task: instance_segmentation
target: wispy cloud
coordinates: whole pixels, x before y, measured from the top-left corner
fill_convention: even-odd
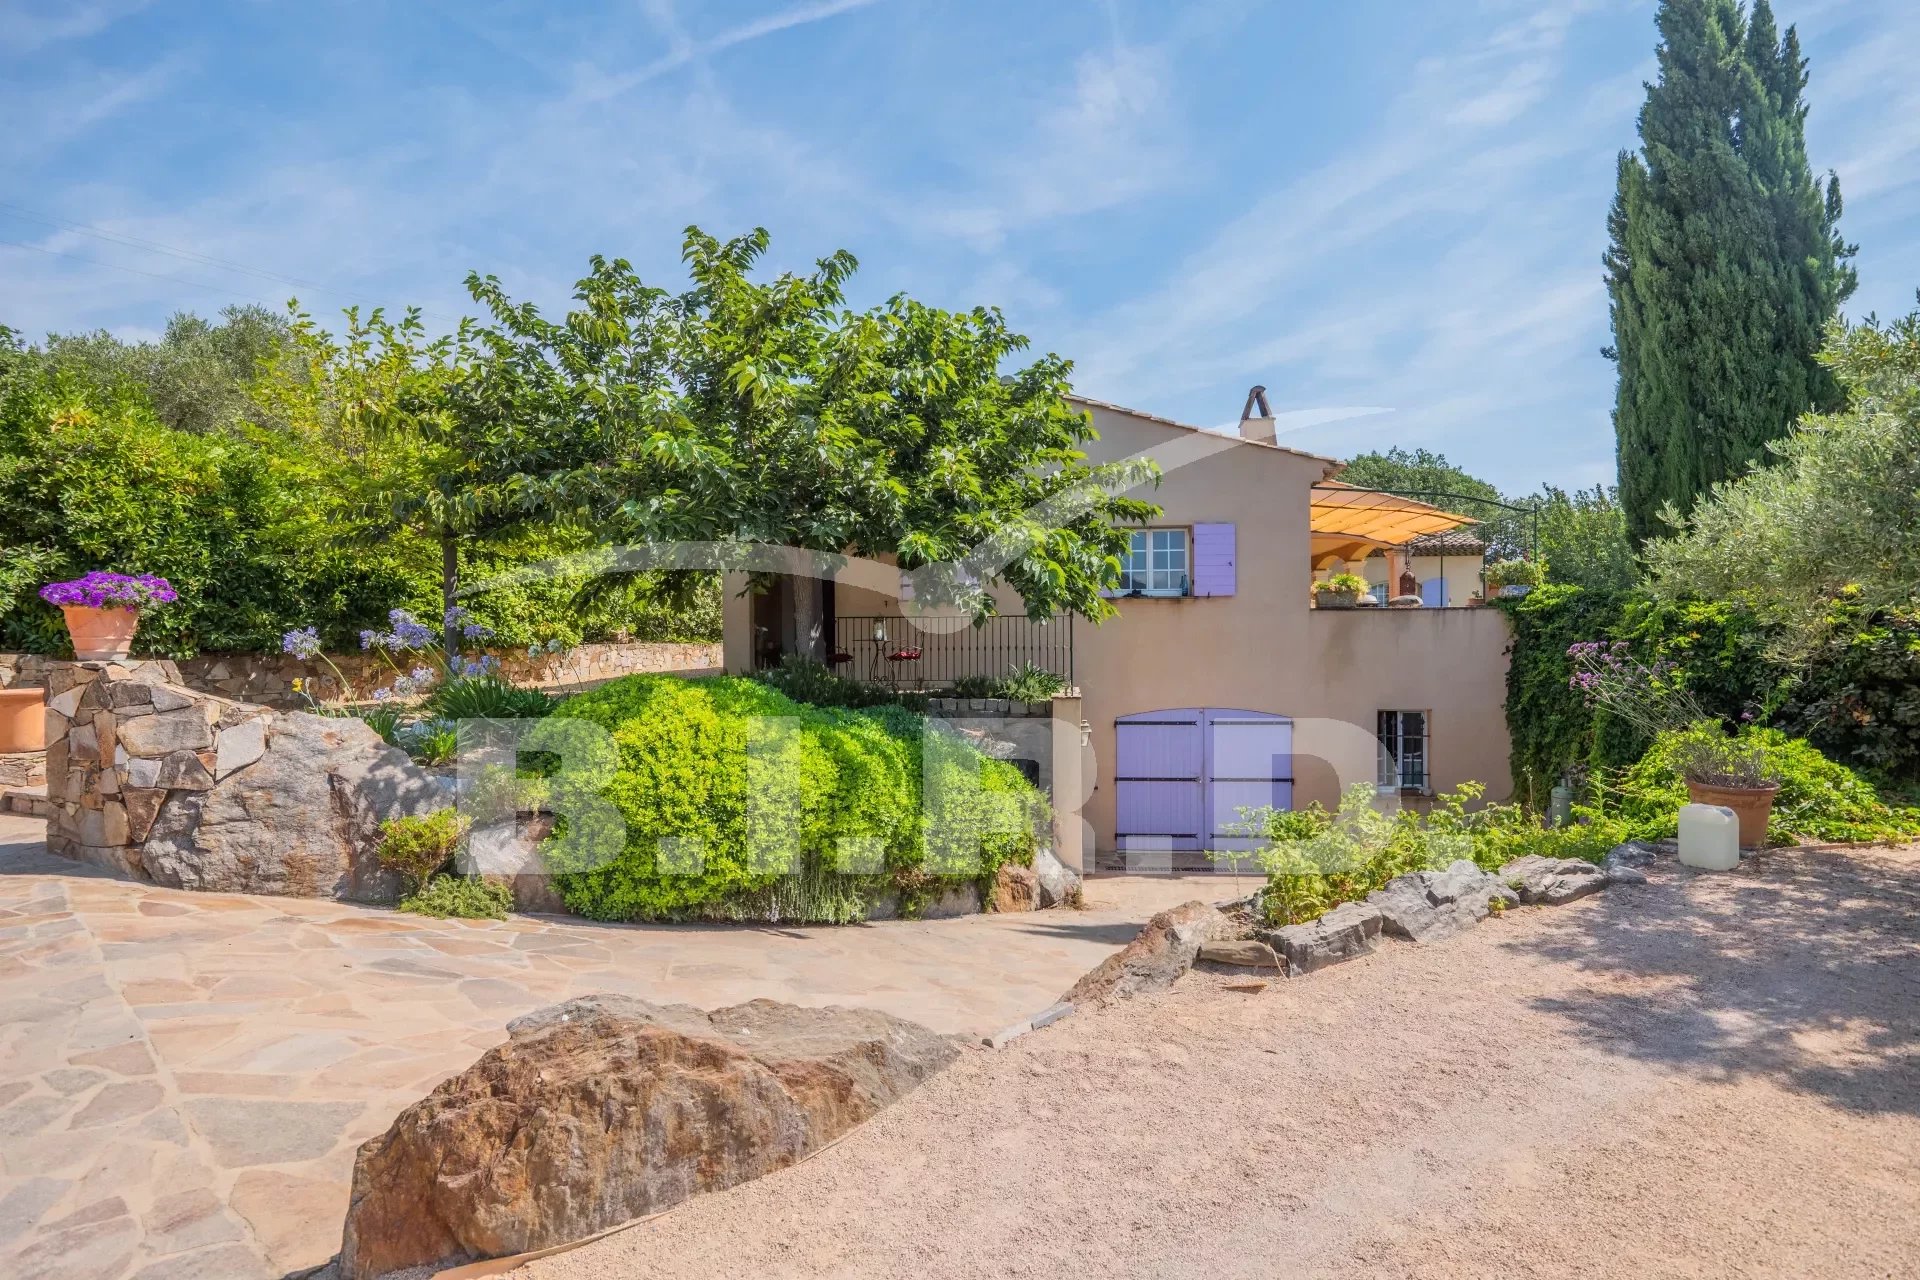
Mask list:
[[[1394,404],[1396,414],[1306,431],[1310,445],[1344,453],[1380,441],[1468,433],[1552,402],[1575,366],[1592,390],[1603,389],[1595,324],[1606,314],[1598,267],[1604,201],[1593,209],[1542,186],[1542,177],[1583,154],[1605,161],[1627,105],[1610,96],[1584,102],[1565,85],[1568,42],[1588,3],[1522,12],[1480,39],[1420,62],[1402,94],[1385,105],[1374,134],[1319,167],[1281,179],[1176,265],[1157,286],[1098,315],[1076,338],[1082,383],[1112,396],[1187,401],[1205,389],[1228,401],[1252,381],[1265,382],[1281,401]]]
[[[665,54],[637,70],[609,77],[591,69],[583,69],[574,96],[585,102],[607,102],[660,77],[731,48],[799,27],[837,17],[876,4],[881,0],[817,0],[729,28],[703,40],[684,38],[674,40]],[[657,22],[675,22],[672,7],[657,4],[651,7]]]
[[[9,121],[6,129],[0,132],[0,158],[19,164],[31,156],[51,154],[83,134],[141,104],[153,100],[169,89],[192,64],[191,57],[173,53],[146,67],[133,71],[99,68],[73,74],[55,85],[35,88],[18,82],[10,86],[0,85],[0,116]]]
[[[50,3],[33,4],[21,1],[0,7],[0,57],[23,57],[62,42],[85,39],[104,31],[120,20],[148,6],[152,0],[118,0],[114,2],[80,3],[55,0]]]
[[[1085,53],[1076,62],[1070,87],[1040,108],[1033,125],[1019,141],[985,158],[972,190],[919,202],[912,214],[935,233],[960,236],[981,249],[992,250],[1016,229],[1071,214],[1079,215],[1113,207],[1171,184],[1180,171],[1182,155],[1177,112],[1167,60],[1160,50],[1122,46]]]

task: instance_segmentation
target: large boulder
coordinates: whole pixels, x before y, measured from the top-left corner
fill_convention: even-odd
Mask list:
[[[1041,908],[1079,905],[1082,894],[1082,878],[1079,873],[1066,866],[1049,847],[1041,847],[1035,854],[1032,867],[1037,883],[1037,905]]]
[[[1039,892],[1036,872],[1031,868],[1007,862],[998,869],[990,902],[991,909],[998,913],[1028,912],[1037,909]]]
[[[1442,870],[1404,874],[1368,896],[1367,903],[1381,911],[1383,934],[1416,942],[1430,942],[1449,937],[1487,917],[1496,901],[1507,907],[1520,901],[1514,891],[1497,877],[1485,872],[1468,860],[1458,860]]]
[[[1539,855],[1528,855],[1503,865],[1499,876],[1516,891],[1521,901],[1528,904],[1558,905],[1573,901],[1606,888],[1609,882],[1608,874],[1600,867],[1580,859],[1552,859]]]
[[[1254,936],[1284,956],[1291,974],[1307,974],[1372,952],[1374,944],[1384,925],[1384,915],[1380,908],[1370,903],[1348,902],[1307,923],[1257,931]]]
[[[228,752],[227,772],[190,787],[160,779],[166,790],[139,854],[145,873],[158,884],[181,889],[372,900],[389,900],[400,888],[394,877],[379,866],[375,853],[382,819],[427,813],[451,803],[447,788],[358,719],[281,712],[221,731],[219,746],[226,753],[230,736],[241,739],[239,752]],[[130,721],[132,725],[160,722],[162,715]]]
[[[356,1160],[339,1268],[340,1280],[365,1280],[404,1268],[511,1255],[575,1240],[680,1202],[790,1165],[876,1113],[952,1062],[959,1052],[957,1041],[878,1011],[846,1008],[807,1009],[764,1000],[708,1013],[685,1005],[660,1006],[624,996],[598,995],[547,1008],[509,1024],[510,1039],[403,1112],[385,1134],[362,1145]]]
[[[1134,939],[1081,978],[1060,1000],[1075,1005],[1100,1003],[1170,986],[1192,967],[1204,944],[1231,936],[1235,931],[1227,916],[1203,902],[1193,901],[1154,915]]]

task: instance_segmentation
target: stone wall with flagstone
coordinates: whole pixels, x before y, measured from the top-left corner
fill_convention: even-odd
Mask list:
[[[309,700],[370,699],[375,689],[391,683],[397,672],[377,654],[355,653],[306,660],[284,654],[207,654],[164,664],[176,682],[201,692],[287,710],[310,705]],[[507,649],[487,651],[499,662],[501,675],[517,684],[547,688],[580,688],[629,674],[682,672],[688,674],[717,673],[723,665],[719,643],[590,643],[554,653]],[[34,654],[0,654],[0,688],[44,684],[48,671],[62,660]]]
[[[390,900],[399,886],[374,856],[380,822],[389,817],[430,812],[451,803],[448,787],[356,719],[283,711],[192,690],[171,661],[56,662],[46,665],[48,851],[172,888],[372,900]]]

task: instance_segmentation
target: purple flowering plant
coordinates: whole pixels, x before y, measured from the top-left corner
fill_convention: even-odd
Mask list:
[[[496,675],[501,667],[498,659],[488,654],[471,659],[443,651],[440,633],[404,608],[390,610],[386,627],[360,631],[361,650],[378,654],[394,672],[389,683],[373,690],[370,697],[381,704],[427,694],[442,680]],[[321,642],[315,627],[287,631],[282,638],[282,651],[306,661],[317,657],[332,668],[343,692],[348,690],[348,683],[335,665],[321,652]],[[474,620],[465,608],[456,606],[446,611],[442,622],[469,642],[484,642],[494,636],[494,630]],[[410,668],[401,664],[411,658]]]
[[[78,579],[47,584],[40,589],[40,597],[50,604],[63,607],[115,608],[135,610],[175,602],[179,594],[166,579],[152,574],[128,575],[97,569]]]
[[[1640,661],[1626,641],[1588,641],[1571,645],[1566,653],[1575,668],[1568,685],[1584,695],[1590,706],[1602,707],[1651,738],[1671,734],[1670,755],[1682,775],[1692,781],[1723,786],[1761,786],[1773,780],[1762,750],[1744,736],[1729,737],[1716,717],[1709,713],[1685,686],[1683,670],[1668,660]],[[1750,711],[1742,720],[1752,721]]]
[[[1602,707],[1650,737],[1711,718],[1685,686],[1684,675],[1677,664],[1660,658],[1648,663],[1634,656],[1627,641],[1579,641],[1566,650],[1573,668],[1568,687],[1584,696],[1590,706]]]

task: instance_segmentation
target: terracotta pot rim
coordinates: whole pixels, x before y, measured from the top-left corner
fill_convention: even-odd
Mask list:
[[[1777,782],[1748,786],[1702,782],[1689,778],[1685,780],[1688,787],[1706,791],[1715,791],[1733,794],[1753,796],[1777,794],[1783,784]]]

